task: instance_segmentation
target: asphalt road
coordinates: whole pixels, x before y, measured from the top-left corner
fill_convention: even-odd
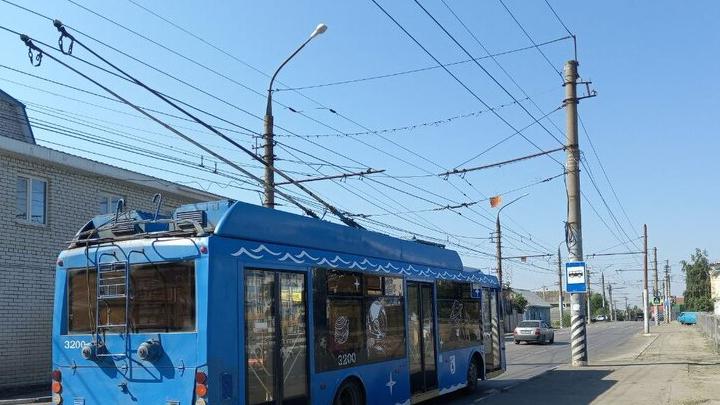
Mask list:
[[[426,402],[426,404],[436,404],[451,405],[472,404],[504,390],[510,389],[514,386],[556,367],[570,362],[569,328],[555,331],[555,343],[550,345],[525,344],[515,345],[511,337],[506,339],[507,372],[495,379],[481,382],[476,393],[472,395],[454,394]],[[606,359],[614,355],[615,348],[626,341],[633,335],[642,331],[642,322],[610,322],[598,324],[592,324],[588,326],[589,360],[592,364],[593,359]]]

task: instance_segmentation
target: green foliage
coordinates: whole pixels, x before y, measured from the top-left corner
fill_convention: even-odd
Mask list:
[[[601,294],[597,293],[592,293],[590,297],[590,314],[594,317],[600,315],[607,315],[608,311],[603,306],[603,299]]]
[[[513,293],[512,298],[512,305],[516,312],[521,314],[524,313],[528,303],[524,296],[521,296],[523,295],[517,293]]]
[[[563,314],[563,326],[565,327],[569,327],[570,325],[571,320],[571,316],[566,310]]]
[[[695,253],[691,255],[690,262],[682,260],[682,270],[685,274],[686,280],[686,289],[684,293],[685,303],[686,309],[690,311],[713,311],[713,301],[711,297],[710,282],[710,268],[707,251],[696,249]]]

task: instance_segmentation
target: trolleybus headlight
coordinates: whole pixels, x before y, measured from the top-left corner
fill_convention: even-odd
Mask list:
[[[60,382],[62,378],[62,375],[60,370],[58,369],[54,369],[51,374],[52,378],[53,381],[57,381]]]
[[[52,402],[55,404],[62,404],[62,398],[60,394],[62,391],[62,382],[61,384],[62,377],[61,370],[56,369],[51,372],[52,382],[51,386],[52,394]]]
[[[55,404],[61,404],[62,402],[63,401],[61,396],[59,395],[61,394],[54,393],[52,396],[52,403]]]
[[[155,340],[149,340],[141,344],[137,350],[138,357],[142,360],[151,361],[156,359],[160,356],[162,349],[159,341]]]

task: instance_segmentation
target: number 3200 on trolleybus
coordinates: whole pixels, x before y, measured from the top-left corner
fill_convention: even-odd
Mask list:
[[[239,202],[223,201],[181,206],[168,217],[132,210],[92,218],[57,259],[53,332],[52,402],[78,405],[105,404],[217,405],[225,404],[410,404],[461,389],[473,391],[479,381],[502,373],[505,367],[503,342],[499,329],[498,278],[464,267],[457,253],[438,245],[394,238],[389,236]]]

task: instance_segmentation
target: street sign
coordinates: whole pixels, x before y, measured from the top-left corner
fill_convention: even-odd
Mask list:
[[[661,300],[659,296],[654,296],[653,301],[653,305],[658,306],[656,305],[660,305],[662,301]]]
[[[587,292],[586,279],[586,269],[585,262],[566,262],[566,291],[570,293],[583,293]]]

